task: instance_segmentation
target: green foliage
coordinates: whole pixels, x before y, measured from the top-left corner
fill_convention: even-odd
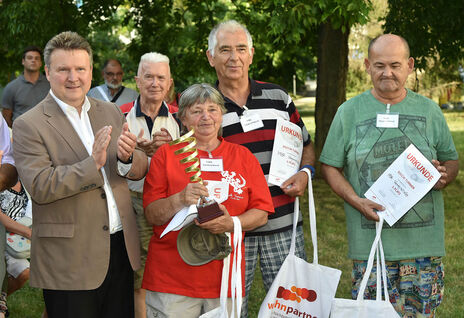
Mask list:
[[[317,29],[311,14],[309,5],[300,1],[255,1],[251,3],[244,1],[233,1],[237,5],[236,20],[244,21],[253,37],[253,44],[255,48],[255,54],[251,71],[252,76],[259,79],[279,84],[288,90],[292,89],[292,75],[297,74],[298,87],[302,84],[308,74],[314,78],[316,67],[317,37]]]
[[[372,2],[372,7],[368,17],[368,22],[362,25],[357,25],[351,28],[349,42],[349,46],[350,50],[349,55],[349,67],[347,76],[346,95],[354,96],[372,87],[370,76],[366,72],[364,63],[364,59],[368,56],[368,45],[372,39],[383,33],[382,24],[383,23],[382,19],[387,13],[387,0],[376,0]]]
[[[361,0],[354,1],[344,0],[316,0],[310,1],[288,0],[268,1],[233,1],[237,6],[236,13],[240,20],[246,21],[247,26],[254,37],[254,44],[257,52],[254,59],[253,76],[278,83],[289,89],[293,73],[297,74],[298,82],[302,83],[308,74],[311,78],[315,78],[318,44],[318,29],[321,23],[331,23],[334,29],[341,29],[345,32],[353,25],[357,23],[366,23],[367,15],[371,7],[369,1]],[[258,55],[263,51],[265,55]]]
[[[120,5],[124,4],[125,0],[101,0],[97,1],[85,0],[81,1],[81,5],[77,6],[75,0],[5,0],[0,2],[0,32],[3,36],[2,46],[0,48],[0,57],[3,62],[0,66],[0,84],[6,84],[10,79],[10,75],[22,71],[21,59],[23,49],[30,45],[37,45],[43,49],[50,38],[63,31],[75,31],[88,39],[92,45],[95,52],[97,67],[99,66],[98,62],[105,57],[113,56],[116,51],[121,60],[125,54],[117,35],[113,33],[113,27],[122,22],[122,18],[114,13]]]
[[[127,82],[134,82],[134,77],[136,73],[138,65],[138,60],[131,58],[128,51],[128,46],[122,42],[121,37],[128,39],[132,36],[131,33],[134,29],[134,24],[132,20],[126,18],[130,14],[130,8],[127,6],[121,6],[101,23],[93,23],[91,26],[91,31],[87,38],[92,47],[94,55],[93,84],[98,85],[104,81],[101,73],[105,60],[112,58],[118,59],[122,64],[124,72],[124,82],[127,86]]]
[[[464,21],[463,17],[464,7],[464,1],[460,0],[454,0],[448,1],[442,0],[434,1],[412,0],[389,0],[389,12],[386,17],[385,31],[402,35],[409,43],[411,50],[411,54],[416,60],[416,67],[422,69],[426,68],[427,64],[427,59],[432,59],[437,60],[446,65],[456,63],[464,58]]]
[[[216,78],[214,69],[210,67],[206,57],[207,43],[207,38],[212,28],[218,23],[227,19],[235,19],[247,25],[253,37],[255,49],[254,61],[250,70],[250,75],[255,78],[278,83],[288,89],[291,88],[292,75],[297,73],[299,80],[303,81],[308,71],[315,71],[315,59],[307,56],[315,56],[308,53],[311,49],[315,50],[315,28],[306,30],[303,26],[310,26],[306,21],[301,25],[296,23],[302,20],[289,19],[293,24],[287,22],[285,28],[278,22],[287,14],[286,10],[295,15],[302,16],[299,7],[308,7],[300,1],[294,1],[284,6],[282,0],[278,7],[271,1],[257,1],[251,2],[239,0],[233,1],[159,1],[155,0],[151,2],[139,1],[132,1],[132,18],[139,33],[137,38],[131,44],[129,50],[133,59],[138,59],[144,52],[157,51],[169,56],[171,60],[171,70],[176,83],[176,87],[179,91],[196,82],[207,82],[214,83]],[[291,34],[286,31],[292,30]]]
[[[168,56],[171,61],[171,70],[177,87],[182,89],[195,82],[215,82],[215,73],[208,64],[206,56],[208,34],[215,24],[227,14],[227,7],[219,1],[206,1],[202,2],[196,1],[171,1],[155,0],[150,2],[144,1],[132,1],[131,15],[126,18],[133,20],[138,35],[130,45],[129,53],[133,60],[138,61],[144,53],[156,51]]]
[[[123,0],[100,0],[96,1],[90,0],[81,0],[82,4],[80,6],[76,4],[80,1],[71,0],[74,6],[78,6],[82,17],[82,20],[86,22],[91,26],[94,25],[106,26],[108,27],[114,25],[115,20],[111,18],[116,11],[120,5],[124,5],[127,1]]]
[[[329,1],[325,0],[315,0],[315,6],[313,12],[316,16],[316,20],[320,23],[330,22],[334,29],[341,29],[343,33],[349,30],[350,27],[358,23],[363,24],[368,21],[368,14],[371,9],[371,2],[367,0],[358,0],[354,1],[346,0],[333,0]]]
[[[370,78],[366,72],[363,60],[359,59],[354,59],[350,61],[350,65],[348,70],[346,90],[346,94],[352,94],[356,95],[372,87]]]
[[[169,56],[171,60],[171,68],[176,84],[176,88],[180,90],[195,82],[205,81],[210,83],[216,81],[215,73],[206,60],[207,38],[210,31],[217,23],[226,19],[235,19],[247,26],[254,38],[255,55],[249,74],[255,78],[280,84],[287,89],[291,89],[293,73],[297,75],[298,84],[302,83],[308,74],[314,77],[316,68],[317,34],[318,22],[330,21],[346,28],[359,21],[365,21],[370,4],[365,0],[351,1],[345,0],[323,1],[280,0],[268,1],[220,0],[198,1],[193,0],[175,1],[141,1],[133,0],[129,2],[132,8],[130,16],[138,33],[137,38],[130,44],[129,53],[136,61],[144,52],[157,51]]]
[[[247,25],[254,39],[256,51],[250,75],[258,79],[275,82],[291,90],[293,73],[297,75],[298,85],[302,84],[308,75],[315,78],[317,43],[317,28],[319,23],[329,21],[335,26],[346,28],[359,21],[363,21],[370,1],[326,0],[309,1],[293,0],[254,1],[236,0],[210,0],[206,1],[188,0],[115,0],[83,1],[65,0],[26,0],[22,1],[6,0],[0,3],[0,32],[6,34],[4,46],[0,50],[0,55],[6,63],[0,66],[0,82],[8,82],[7,74],[21,71],[20,57],[22,48],[33,43],[43,47],[52,36],[64,30],[76,31],[88,39],[95,51],[94,83],[101,82],[100,68],[106,58],[115,56],[122,60],[126,74],[126,80],[134,75],[140,56],[146,52],[157,51],[171,57],[171,66],[177,89],[181,90],[194,82],[215,82],[215,71],[209,65],[206,58],[207,36],[214,25],[223,20],[233,18]],[[132,30],[136,36],[128,46],[120,41],[121,30],[128,35]]]
[[[22,70],[21,60],[23,49],[30,45],[37,45],[43,49],[48,40],[55,34],[61,31],[70,30],[79,32],[83,34],[87,34],[87,25],[82,18],[82,11],[78,9],[72,0],[64,0],[60,1],[52,0],[25,0],[21,1],[9,0],[0,1],[0,34],[2,34],[2,44],[0,48],[0,56],[2,63],[0,66],[0,83],[6,83],[10,74],[16,71]]]

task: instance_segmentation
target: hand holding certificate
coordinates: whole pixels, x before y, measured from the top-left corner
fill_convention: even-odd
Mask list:
[[[382,213],[386,222],[391,226],[394,224],[418,202],[430,190],[440,178],[440,173],[428,159],[424,157],[420,151],[412,144],[384,171],[384,172],[366,192],[365,197],[385,207],[384,211],[378,213]]]

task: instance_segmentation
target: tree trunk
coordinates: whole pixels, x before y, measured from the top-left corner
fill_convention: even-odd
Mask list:
[[[321,152],[334,116],[338,108],[346,99],[346,83],[348,67],[348,48],[349,26],[344,33],[341,29],[334,30],[329,22],[320,25],[319,29],[318,48],[317,79],[315,118],[316,127],[315,142],[316,155],[318,159]]]

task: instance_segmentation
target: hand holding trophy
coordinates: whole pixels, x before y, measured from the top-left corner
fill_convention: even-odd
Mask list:
[[[170,145],[175,145],[183,143],[187,145],[175,151],[175,155],[190,154],[180,160],[180,164],[189,165],[184,169],[185,173],[195,173],[190,178],[190,182],[198,182],[203,184],[198,156],[198,152],[196,148],[196,140],[194,136],[194,128],[187,133],[174,141],[170,142]],[[203,196],[201,196],[200,204],[197,205],[198,214],[197,219],[200,224],[211,220],[223,215],[225,213],[220,208],[217,202],[213,200],[209,200]]]

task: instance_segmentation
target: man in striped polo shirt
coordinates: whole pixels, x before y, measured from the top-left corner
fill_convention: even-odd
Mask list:
[[[281,118],[292,122],[301,127],[304,145],[301,166],[307,166],[314,172],[313,165],[315,161],[314,149],[310,137],[300,116],[291,98],[284,89],[277,85],[268,83],[258,82],[248,77],[248,71],[253,59],[254,50],[251,36],[246,27],[233,20],[219,23],[211,32],[208,39],[208,48],[207,55],[210,65],[215,68],[218,79],[216,86],[223,95],[228,113],[223,116],[223,136],[225,140],[246,146],[256,156],[260,163],[266,178],[268,177],[277,119]],[[247,317],[247,301],[259,255],[261,271],[265,288],[268,290],[289,251],[292,233],[294,203],[295,197],[304,193],[308,180],[305,172],[298,172],[282,184],[282,187],[268,185],[273,199],[275,214],[269,216],[267,224],[253,231],[246,233],[245,240],[246,276],[246,297],[242,309],[242,317]],[[297,229],[297,239],[296,243],[297,255],[306,259],[304,244],[301,215]],[[250,118],[258,125],[254,126],[242,125],[241,119]]]

